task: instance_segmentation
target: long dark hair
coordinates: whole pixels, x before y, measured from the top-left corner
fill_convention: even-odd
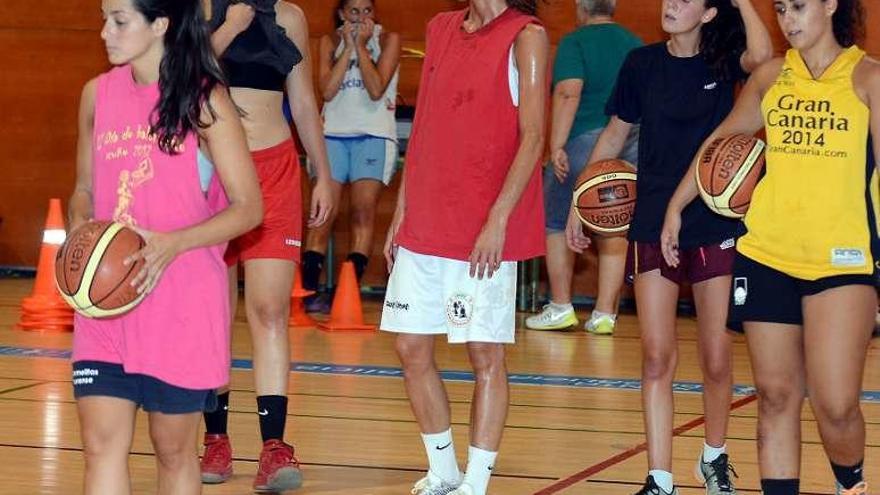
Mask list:
[[[160,66],[159,88],[160,98],[151,117],[151,131],[157,138],[160,149],[167,154],[177,154],[177,146],[182,143],[189,133],[208,126],[217,118],[209,100],[210,94],[218,84],[223,84],[224,77],[211,47],[210,36],[200,0],[133,0],[134,7],[151,23],[161,17],[169,18],[168,29],[164,36],[165,51]],[[202,117],[203,106],[207,108],[212,122],[203,122]]]
[[[855,45],[864,38],[865,32],[865,11],[863,6],[861,0],[838,0],[838,7],[832,18],[833,29],[836,40],[842,47],[849,47]]]
[[[533,15],[537,15],[537,0],[506,0],[509,7],[520,11],[526,14]]]
[[[734,65],[739,63],[740,58],[746,48],[746,36],[744,23],[738,9],[733,6],[730,0],[705,0],[705,9],[716,8],[718,13],[713,20],[701,27],[701,34],[700,51],[708,64],[714,76],[722,80],[728,81],[735,78]]]

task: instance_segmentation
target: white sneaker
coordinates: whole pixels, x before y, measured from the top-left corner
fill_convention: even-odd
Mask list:
[[[594,311],[589,320],[585,323],[584,328],[587,332],[598,335],[613,335],[616,325],[616,315],[602,313],[598,313]]]
[[[458,488],[459,484],[453,484],[444,480],[430,472],[428,472],[427,476],[418,481],[411,490],[411,495],[448,495],[452,493]]]
[[[453,491],[448,494],[450,495],[474,495],[475,492],[471,486],[467,484],[463,484]]]
[[[578,320],[573,308],[569,304],[569,309],[560,311],[552,304],[548,304],[543,307],[542,312],[527,318],[525,322],[527,328],[534,330],[558,330],[565,329],[578,325]]]

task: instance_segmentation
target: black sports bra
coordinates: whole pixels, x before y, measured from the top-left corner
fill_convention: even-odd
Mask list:
[[[248,29],[237,36],[222,57],[221,61],[230,87],[248,88],[273,91],[283,91],[288,72],[283,73],[273,64],[268,64],[265,58],[272,55],[268,51],[269,43],[266,35],[256,22],[252,22]],[[240,57],[233,56],[237,53],[244,56]]]
[[[302,54],[294,43],[287,36],[284,29],[277,25],[274,5],[276,0],[244,0],[255,8],[256,14],[249,27],[236,37],[220,58],[227,77],[229,86],[274,91],[283,91],[287,76],[296,64],[302,61]],[[226,10],[230,4],[230,0],[212,0],[214,17],[210,20],[214,31],[224,22]]]

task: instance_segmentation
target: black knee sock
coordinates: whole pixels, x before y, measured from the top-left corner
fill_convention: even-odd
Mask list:
[[[212,412],[205,412],[204,417],[206,428],[206,433],[211,434],[227,434],[228,418],[228,407],[230,394],[228,391],[218,395],[218,402],[217,409]]]
[[[361,253],[353,252],[348,255],[347,260],[353,262],[355,268],[356,276],[359,283],[362,278],[369,260],[367,256]]]
[[[288,400],[287,396],[279,396],[271,395],[269,396],[257,396],[257,402],[261,434],[264,442],[271,439],[282,440],[284,435]]]
[[[302,275],[302,284],[305,289],[314,291],[318,289],[319,282],[325,259],[325,255],[314,251],[306,251],[302,257],[301,271]]]
[[[853,466],[841,466],[832,462],[831,465],[833,472],[838,483],[846,489],[850,489],[863,480],[863,460]]]
[[[799,495],[799,479],[761,479],[761,486],[763,495]]]

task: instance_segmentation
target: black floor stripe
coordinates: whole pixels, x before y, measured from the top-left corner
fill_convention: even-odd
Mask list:
[[[351,464],[320,463],[300,462],[301,466],[325,467],[338,468],[394,471],[403,472],[424,473],[425,468],[413,468],[394,466],[359,465]],[[30,445],[0,443],[0,448],[16,448],[36,450],[50,450],[68,452],[82,453],[82,448],[64,447],[49,447]],[[501,473],[493,473],[493,477],[542,481],[550,481],[558,478],[550,476],[535,476]],[[257,464],[259,458],[242,457],[233,457],[233,461]],[[130,455],[142,457],[155,457],[155,453],[147,452],[131,451]]]

